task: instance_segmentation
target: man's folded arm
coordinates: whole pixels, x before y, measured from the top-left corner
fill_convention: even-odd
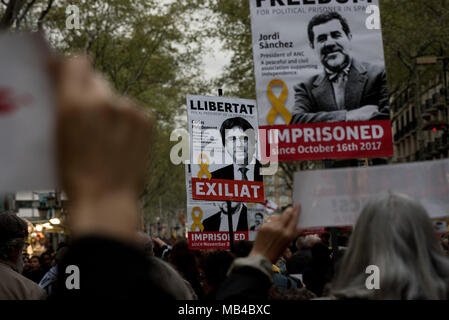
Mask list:
[[[317,112],[314,109],[314,104],[310,98],[310,94],[306,88],[305,84],[302,83],[294,87],[295,93],[295,102],[294,111],[292,117],[291,124],[307,123],[320,122],[342,122],[346,121],[346,110],[330,111],[323,111]]]
[[[291,124],[310,123],[319,122],[346,122],[346,115],[347,111],[343,110],[338,111],[322,112],[312,113],[308,113],[299,111],[294,114],[292,119]]]

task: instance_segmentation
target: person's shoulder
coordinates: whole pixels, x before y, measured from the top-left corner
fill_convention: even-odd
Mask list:
[[[6,266],[2,266],[1,268],[2,278],[6,279],[2,282],[3,286],[8,286],[16,295],[22,297],[19,299],[30,300],[34,300],[45,299],[46,295],[45,291],[36,284],[36,283],[17,272]]]
[[[213,214],[207,218],[204,219],[203,223],[204,225],[204,222],[209,221],[216,219],[221,215],[221,212],[220,211],[218,212],[214,214]]]
[[[227,165],[212,172],[212,173],[226,171],[232,169],[233,169],[233,164],[228,164],[230,165]]]
[[[336,297],[332,296],[326,296],[324,297],[319,297],[311,299],[312,300],[339,300]]]
[[[354,61],[354,63],[359,71],[365,71],[370,75],[375,75],[380,74],[385,72],[385,67],[377,64],[369,63],[371,62],[361,61],[363,62]]]
[[[231,179],[233,175],[234,170],[233,168],[233,164],[231,164],[211,172],[212,178],[213,179]],[[231,174],[231,178],[230,176]]]
[[[303,88],[310,88],[317,82],[321,82],[321,81],[323,77],[322,71],[314,74],[302,81],[294,85],[294,90],[299,90]]]
[[[179,272],[173,268],[170,264],[157,257],[148,257],[149,265],[149,272],[151,281],[154,286],[154,290],[157,291],[160,298],[164,298],[180,300],[193,300],[194,298]]]

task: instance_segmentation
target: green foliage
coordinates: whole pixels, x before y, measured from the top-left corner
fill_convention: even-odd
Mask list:
[[[447,56],[449,53],[449,21],[449,0],[428,0],[424,1],[414,0],[381,0],[380,4],[386,64],[389,88],[391,94],[410,86],[417,71],[416,58],[420,56]],[[436,73],[441,72],[441,66],[426,67],[426,74],[422,75],[423,79],[435,77]]]
[[[146,106],[155,123],[154,138],[152,144],[152,165],[149,173],[146,187],[142,197],[146,212],[150,213],[159,212],[159,202],[163,204],[163,211],[185,210],[185,188],[184,167],[172,165],[169,155],[172,144],[168,141],[171,130],[179,125],[179,116],[185,114],[185,95],[199,88],[203,91],[206,87],[200,76],[200,54],[203,44],[202,35],[190,27],[192,23],[198,22],[192,0],[165,1],[147,0],[65,0],[61,1],[45,0],[20,0],[13,6],[0,5],[0,15],[5,22],[4,28],[36,30],[40,28],[44,31],[53,47],[63,54],[84,53],[90,56],[96,69],[103,73],[119,93],[130,96]],[[70,4],[79,7],[79,29],[68,29],[65,24],[71,12],[65,12]],[[7,9],[16,15],[6,15]]]
[[[254,70],[252,50],[252,42],[250,16],[249,1],[235,0],[209,0],[208,6],[216,16],[214,20],[216,27],[209,30],[209,35],[213,37],[217,37],[224,42],[223,50],[230,50],[234,52],[230,63],[226,68],[224,74],[216,81],[216,86],[225,88],[226,95],[251,99],[255,99],[255,87]]]
[[[161,203],[164,211],[174,213],[181,211],[185,211],[186,207],[186,198],[185,171],[183,165],[175,166],[170,162],[170,152],[171,148],[174,143],[168,143],[170,136],[170,132],[166,130],[159,130],[155,132],[154,141],[151,150],[151,169],[148,175],[147,182],[142,196],[144,208],[149,212],[153,214],[159,212],[159,204]]]
[[[185,13],[186,8],[178,3],[162,6],[159,1],[135,0],[84,1],[79,0],[69,2],[79,7],[81,28],[77,30],[69,30],[65,28],[67,3],[59,3],[49,15],[49,21],[46,26],[54,44],[63,51],[79,51],[86,52],[92,56],[95,67],[106,75],[120,93],[132,96],[149,107],[158,124],[173,127],[176,116],[181,114],[186,94],[194,83],[201,46],[191,42],[193,35],[188,32],[186,20],[178,18]]]

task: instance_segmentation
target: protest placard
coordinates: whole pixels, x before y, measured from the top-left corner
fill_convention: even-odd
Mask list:
[[[190,139],[192,174],[192,198],[196,200],[210,200],[241,202],[264,202],[263,179],[261,172],[261,164],[258,159],[258,139],[257,135],[258,125],[256,102],[252,100],[234,98],[195,96],[187,95],[188,118]]]
[[[280,161],[323,159],[385,157],[393,155],[393,150],[383,47],[378,6],[378,0],[356,1],[323,0],[311,1],[289,1],[251,0],[250,4],[257,101],[259,112],[259,123],[263,137],[269,142],[261,155],[270,155],[275,152]],[[272,150],[273,145],[278,146],[278,151]]]
[[[189,248],[195,250],[214,250],[219,249],[226,250],[230,250],[230,237],[227,213],[227,202],[196,200],[192,199],[192,183],[190,165],[186,165],[187,217],[188,237]],[[235,242],[243,240],[254,240],[257,232],[263,222],[264,218],[263,210],[258,206],[242,202],[231,202],[233,230],[233,236]]]
[[[54,139],[55,107],[53,103],[53,95],[48,66],[49,48],[40,36],[23,33],[24,34],[1,33],[0,38],[0,148],[0,192],[13,192],[17,191],[51,189],[56,187],[56,178],[54,161]]]
[[[427,210],[431,218],[449,217],[449,159],[442,160],[358,168],[333,169],[297,172],[294,176],[293,202],[302,205],[302,211],[299,221],[300,228],[342,226],[350,226],[354,225],[363,207],[371,197],[389,192],[403,193],[420,201]]]

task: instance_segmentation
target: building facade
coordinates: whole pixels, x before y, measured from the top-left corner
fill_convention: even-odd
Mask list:
[[[433,80],[421,85],[418,91],[416,86],[404,90],[393,98],[391,106],[392,112],[392,127],[394,139],[395,152],[394,153],[393,162],[404,162],[440,159],[449,157],[449,111],[448,94],[444,76],[440,75]]]

